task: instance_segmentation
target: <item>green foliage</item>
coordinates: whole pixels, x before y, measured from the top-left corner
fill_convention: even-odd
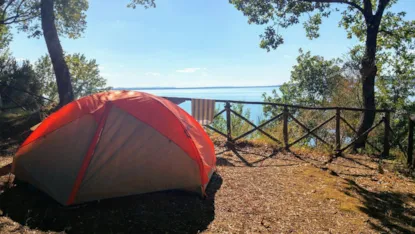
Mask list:
[[[145,7],[143,8],[154,8],[156,7],[155,0],[131,0],[131,1],[127,6],[134,9],[138,6],[136,5],[141,5]]]
[[[404,51],[406,52],[382,54],[379,60],[379,64],[381,64],[382,69],[378,77],[377,88],[378,88],[377,97],[379,102],[378,106],[383,108],[392,107],[397,110],[404,110],[407,112],[414,112],[414,102],[409,98],[415,96],[415,54],[410,52]]]
[[[339,59],[326,60],[320,56],[312,56],[310,52],[305,53],[300,48],[297,60],[297,64],[293,66],[290,81],[283,84],[280,88],[281,95],[275,89],[270,97],[263,93],[264,102],[270,102],[283,103],[312,106],[320,106],[327,105],[333,100],[333,94],[336,90],[340,82],[344,78],[341,74],[341,60]],[[264,106],[264,112],[266,116],[275,115],[276,113],[276,109],[269,106]]]
[[[413,44],[402,41],[401,45],[395,49],[387,49],[379,51],[377,60],[378,74],[376,78],[376,92],[377,108],[382,109],[393,109],[394,111],[391,116],[391,125],[396,134],[391,137],[393,142],[401,141],[407,136],[408,128],[408,120],[407,116],[415,111],[415,103],[413,98],[415,95],[415,54],[412,50]],[[352,70],[356,70],[360,69],[360,61],[364,54],[364,48],[361,46],[356,46],[350,51],[349,60],[345,65]],[[383,132],[379,131],[372,135],[377,137],[379,142],[382,142]],[[354,73],[358,80],[360,80],[359,74]],[[356,97],[352,95],[349,97]],[[358,83],[354,85],[359,85]]]
[[[395,133],[392,137],[394,142],[401,141],[406,137],[408,132],[408,116],[413,114],[415,111],[415,103],[414,99],[415,93],[415,54],[404,50],[397,52],[395,51],[386,53],[382,53],[382,55],[378,61],[382,69],[377,79],[377,85],[376,83],[377,90],[376,97],[378,101],[378,108],[391,108],[395,110],[391,117],[391,125]]]
[[[40,95],[41,85],[29,61],[18,62],[15,58],[11,56],[7,53],[3,53],[0,57],[0,98],[2,101],[2,108],[7,109],[14,109],[19,108],[22,106],[27,109],[36,109],[42,100],[40,100],[32,95],[30,94]],[[30,91],[31,94],[26,93],[21,91],[22,90]]]
[[[0,25],[0,49],[3,53],[6,50],[9,44],[12,39],[12,35],[11,34],[8,26],[6,25]]]
[[[413,43],[413,39],[415,36],[415,20],[409,21],[405,20],[406,12],[392,12],[391,7],[398,1],[390,1],[386,8],[387,11],[383,14],[381,23],[379,29],[379,33],[377,37],[377,42],[378,50],[387,49],[397,49],[409,43],[409,44]],[[366,38],[366,27],[365,16],[362,14],[353,14],[353,12],[344,11],[342,14],[343,15],[342,19],[339,24],[345,28],[347,32],[348,38],[356,37],[359,41],[364,42]],[[373,10],[375,11],[377,5],[375,0],[372,4],[375,6]]]
[[[320,56],[314,56],[309,52],[304,53],[301,49],[297,60],[297,64],[293,66],[290,81],[283,84],[280,88],[280,93],[275,90],[271,95],[263,94],[264,101],[269,102],[282,103],[309,106],[332,106],[355,107],[361,106],[360,91],[361,86],[360,81],[360,74],[358,70],[360,66],[359,60],[360,58],[357,53],[349,55],[342,60],[336,59],[326,60]],[[290,112],[293,116],[310,129],[315,127],[335,114],[333,111],[309,110],[290,108]],[[335,123],[333,120],[315,132],[316,134],[328,142],[334,143],[334,135]],[[308,132],[289,117],[289,142],[294,141]],[[279,139],[282,139],[282,121],[270,123],[267,127],[267,131],[271,133]],[[312,135],[299,142],[300,145],[308,147],[322,147],[326,150],[325,146]],[[342,115],[349,123],[356,127],[359,122],[360,117],[360,113],[343,111]],[[270,106],[264,106],[264,115],[268,118],[275,116],[282,112],[282,108],[277,108]],[[352,139],[355,134],[344,123],[341,128],[343,142]]]
[[[211,126],[220,131],[226,134],[227,131],[226,118],[223,113],[222,115],[217,116],[213,121],[211,125]],[[214,115],[218,114],[222,109],[223,107],[219,108],[215,108],[215,110]],[[213,133],[212,131],[211,133]]]
[[[237,137],[242,134],[246,132],[252,128],[249,124],[237,116],[232,113],[231,116],[231,129],[232,137]],[[226,118],[225,114],[221,114],[223,115],[220,115],[213,121],[212,126],[217,129],[226,134],[227,132],[227,127]],[[231,108],[237,113],[248,119],[250,119],[250,114],[251,116],[250,110],[246,108],[243,104],[234,104]],[[219,109],[215,109],[215,115],[221,110]]]
[[[284,41],[278,29],[281,28],[286,28],[300,23],[301,16],[306,15],[310,17],[308,19],[303,25],[309,38],[315,38],[319,36],[318,30],[323,18],[327,18],[331,13],[330,4],[326,3],[308,1],[288,0],[274,0],[270,1],[266,0],[230,0],[229,2],[235,6],[240,11],[242,11],[244,15],[248,17],[248,24],[252,23],[262,25],[267,25],[264,34],[260,35],[261,38],[260,47],[268,50],[275,49],[280,45],[284,43]]]
[[[263,96],[265,102],[270,102],[291,104],[307,106],[329,106],[335,104],[336,98],[336,94],[343,92],[341,85],[345,83],[347,79],[342,74],[342,60],[338,59],[326,60],[320,56],[314,56],[309,52],[304,53],[300,48],[297,60],[297,64],[293,66],[290,81],[283,84],[280,88],[281,95],[275,89],[270,97],[264,93]],[[311,129],[315,127],[323,121],[331,117],[333,113],[329,111],[313,111],[301,109],[290,109],[290,113],[297,119]],[[289,143],[307,133],[301,126],[290,120],[289,129]],[[282,121],[271,123],[266,129],[279,139],[283,139],[282,128]],[[328,141],[334,137],[330,128],[333,126],[327,125],[316,132],[316,133]],[[264,115],[269,118],[277,115],[282,112],[281,108],[277,108],[270,106],[264,106]],[[316,146],[316,139],[311,136],[298,143],[304,146]]]
[[[369,17],[382,18],[379,31],[381,33],[378,39],[379,45],[388,48],[399,47],[403,42],[410,43],[415,34],[415,21],[405,21],[406,12],[395,12],[391,11],[391,6],[397,2],[397,0],[353,0],[343,1],[321,0],[228,0],[232,4],[248,18],[248,24],[252,23],[260,25],[266,25],[265,32],[261,36],[260,47],[268,50],[275,49],[284,42],[279,29],[289,27],[298,24],[304,19],[303,26],[309,39],[319,38],[319,30],[324,18],[328,18],[332,12],[339,12],[340,8],[335,8],[332,6],[344,6],[341,11],[342,18],[339,23],[347,32],[348,38],[356,37],[361,41],[365,41],[367,34],[366,27],[374,21]]]
[[[341,10],[342,18],[339,23],[347,32],[348,38],[357,37],[365,46],[364,55],[361,60],[362,66],[360,70],[362,82],[362,86],[363,106],[368,109],[372,109],[376,107],[375,96],[375,77],[379,71],[376,65],[376,58],[377,52],[386,49],[394,49],[398,51],[408,51],[408,47],[413,49],[414,33],[415,21],[408,21],[404,20],[405,12],[393,12],[391,6],[397,2],[397,0],[229,0],[238,10],[242,11],[244,15],[248,17],[248,23],[253,23],[261,25],[266,25],[265,32],[261,37],[260,47],[269,50],[276,48],[284,42],[278,28],[286,28],[299,23],[308,16],[308,19],[303,24],[307,37],[311,39],[319,37],[319,28],[324,18],[329,17],[332,11],[341,11],[337,8],[333,9],[331,5],[340,5],[347,6]],[[370,128],[373,124],[375,120],[375,115],[371,112],[363,112],[361,121],[358,131],[361,134]],[[367,137],[365,136],[353,145],[355,149],[363,147]]]
[[[231,132],[233,137],[237,137],[242,134],[246,132],[252,128],[249,124],[239,117],[235,115],[232,112],[231,117]],[[243,104],[233,104],[231,108],[237,113],[242,116],[249,120],[251,115],[250,110],[246,108]]]
[[[73,39],[79,38],[86,28],[86,16],[85,12],[89,9],[89,4],[87,0],[55,0],[55,23],[59,36],[67,36]]]
[[[3,7],[2,15],[3,21],[0,23],[4,25],[16,24],[18,31],[22,31],[28,33],[30,37],[34,37],[39,38],[42,34],[40,10],[40,6],[41,0],[5,0],[2,5]],[[85,13],[89,6],[88,1],[86,0],[55,0],[54,4],[55,10],[55,23],[59,36],[66,36],[70,38],[79,38],[86,28],[86,15]]]
[[[53,68],[50,59],[48,55],[45,55],[40,58],[35,62],[34,66],[35,72],[37,75],[38,79],[42,85],[41,92],[44,95],[55,102],[58,102],[59,97],[58,96],[57,85]]]
[[[66,55],[65,58],[72,77],[72,82],[75,98],[77,98],[110,89],[106,85],[106,81],[100,74],[98,65],[95,60],[89,60],[83,55],[78,53],[71,55]],[[45,55],[40,58],[35,64],[35,71],[42,85],[42,94],[57,102],[58,94],[53,68],[49,56]]]
[[[264,101],[312,106],[329,106],[362,107],[362,99],[359,94],[361,89],[360,62],[364,54],[362,46],[357,46],[342,60],[332,60],[328,61],[321,57],[301,52],[297,59],[297,63],[293,68],[290,81],[281,86],[279,94],[275,89],[271,95],[263,95]],[[379,69],[376,86],[377,109],[394,109],[391,118],[391,126],[395,133],[391,137],[394,147],[407,136],[408,128],[408,114],[415,112],[415,78],[415,53],[405,50],[389,50],[379,54],[378,65]],[[313,111],[298,109],[290,109],[290,112],[310,129],[334,115],[334,111]],[[382,149],[384,137],[384,128],[382,124],[369,134],[369,141],[378,148]],[[319,136],[329,142],[334,142],[334,120],[316,132]],[[360,112],[342,111],[341,115],[355,128],[359,125]],[[307,132],[291,120],[289,120],[290,141],[299,137]],[[341,127],[341,138],[343,145],[355,137],[355,133],[342,122]],[[269,125],[267,130],[279,139],[282,139],[281,121]],[[282,110],[267,105],[263,111],[268,118],[280,114]],[[366,152],[375,153],[373,146],[367,145]],[[308,137],[301,144],[308,144],[314,137]],[[378,114],[374,122],[378,122],[384,115]],[[329,76],[325,71],[335,72],[336,76]]]

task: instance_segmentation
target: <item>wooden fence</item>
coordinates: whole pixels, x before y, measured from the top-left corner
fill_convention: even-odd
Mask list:
[[[228,143],[233,144],[237,141],[257,131],[271,140],[281,145],[287,150],[291,147],[299,143],[303,140],[310,136],[330,147],[335,155],[340,155],[362,137],[366,136],[376,128],[384,124],[384,130],[383,149],[380,149],[369,141],[365,142],[371,146],[385,157],[389,156],[390,148],[390,144],[389,140],[391,128],[390,127],[390,116],[391,110],[383,109],[370,110],[358,108],[340,107],[314,107],[274,103],[268,102],[237,101],[225,100],[215,100],[216,103],[224,103],[224,109],[220,110],[214,117],[214,119],[225,113],[226,127],[226,133],[210,125],[204,126],[207,128],[225,137]],[[266,105],[270,106],[276,110],[282,110],[281,112],[257,125],[239,113],[232,109],[232,104],[238,104],[261,105]],[[362,134],[358,135],[356,130],[346,119],[341,113],[345,111],[359,112],[372,111],[382,115],[381,119],[370,128]],[[293,114],[294,110],[307,110],[324,111],[333,110],[335,114],[323,121],[315,127],[310,129]],[[231,119],[231,114],[243,120],[247,123],[253,128],[235,137],[232,137]],[[335,143],[331,143],[319,136],[316,132],[331,121],[335,121]],[[267,125],[280,119],[282,117],[282,125],[283,139],[278,139],[263,129]],[[289,121],[290,119],[306,131],[304,135],[290,141],[289,132]],[[343,145],[341,141],[341,124],[343,123],[356,135],[347,144]],[[186,98],[179,98],[183,100],[189,101],[192,99]]]

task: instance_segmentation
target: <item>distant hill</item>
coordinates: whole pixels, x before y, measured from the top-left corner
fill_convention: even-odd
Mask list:
[[[115,90],[155,90],[174,89],[217,89],[242,88],[260,88],[275,87],[279,87],[282,85],[272,85],[268,86],[218,86],[198,87],[117,87],[112,89]]]

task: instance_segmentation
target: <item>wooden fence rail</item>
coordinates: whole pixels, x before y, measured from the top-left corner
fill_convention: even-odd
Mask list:
[[[224,103],[224,109],[218,112],[214,117],[214,119],[225,113],[226,127],[226,134],[210,125],[204,126],[209,129],[227,138],[228,144],[233,144],[237,141],[255,132],[259,132],[274,142],[281,145],[287,150],[291,147],[299,143],[308,137],[312,136],[317,140],[330,147],[335,155],[339,155],[352,146],[357,141],[366,136],[376,128],[383,124],[384,130],[383,150],[381,150],[368,140],[367,144],[371,146],[385,157],[389,155],[390,147],[389,139],[390,133],[390,114],[391,110],[383,109],[370,110],[368,109],[344,107],[314,107],[266,102],[236,101],[228,100],[215,100],[216,103]],[[282,110],[282,112],[275,115],[269,119],[262,122],[261,124],[257,125],[232,109],[232,104],[268,105],[277,110]],[[374,125],[362,134],[357,135],[357,132],[341,113],[345,111],[359,112],[368,111],[373,111],[383,115],[380,121]],[[321,111],[335,111],[335,114],[311,129],[304,124],[295,116],[294,112],[299,109]],[[333,120],[335,121],[335,129],[334,127],[335,141],[332,145],[316,133],[319,130]],[[253,128],[235,137],[232,136],[232,119],[231,115],[241,119]],[[267,132],[263,128],[267,125],[280,119],[282,116],[282,134],[283,140],[278,139]],[[290,119],[307,132],[305,134],[290,142],[289,129],[289,121]],[[351,129],[356,136],[350,141],[347,145],[343,146],[341,140],[341,126],[342,122],[347,128]],[[190,98],[179,98],[186,101],[190,101]]]

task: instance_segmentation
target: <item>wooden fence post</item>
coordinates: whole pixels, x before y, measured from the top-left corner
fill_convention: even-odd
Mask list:
[[[384,122],[384,142],[383,157],[387,157],[389,156],[390,146],[389,138],[390,132],[390,111],[386,111],[385,113]]]
[[[409,117],[409,128],[408,139],[407,156],[407,165],[412,168],[414,166],[413,155],[413,142],[414,126],[414,122],[410,115]]]
[[[288,107],[286,106],[284,106],[283,113],[283,134],[284,146],[287,151],[289,148],[288,128],[288,118],[289,114]]]
[[[232,138],[231,125],[231,106],[229,102],[226,102],[225,107],[226,113],[227,129],[227,142],[230,143],[232,142]]]
[[[341,113],[339,108],[336,108],[336,119],[335,136],[335,152],[336,156],[338,156],[342,153],[340,151],[341,149],[341,140],[340,127]]]

